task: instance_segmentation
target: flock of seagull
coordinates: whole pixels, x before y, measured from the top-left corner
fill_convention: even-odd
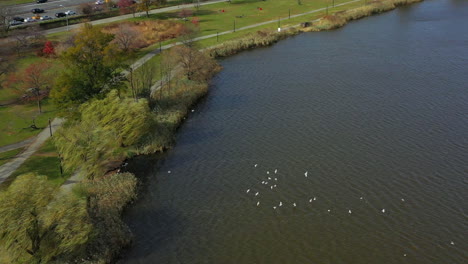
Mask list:
[[[266,185],[272,184],[269,186],[271,190],[278,187],[277,186],[278,179],[279,178],[272,176],[278,174],[278,169],[276,169],[270,173],[270,171],[266,171],[266,174],[271,176],[267,176],[267,178],[261,182],[262,185]],[[257,191],[253,192],[253,189],[251,193],[251,189],[247,189],[246,192],[247,194],[252,193],[256,198],[260,193]],[[283,202],[279,200],[279,204],[271,207],[275,210],[283,206]],[[313,203],[312,202],[317,200],[317,196],[309,199],[309,203]],[[304,176],[306,179],[308,176],[308,171],[305,171]],[[381,212],[382,213],[386,213],[386,209],[382,207]],[[294,208],[298,206],[295,202],[291,204]],[[348,208],[348,214],[352,214],[352,210]],[[257,201],[256,206],[260,206],[260,201]],[[254,168],[258,168],[258,164],[254,164]],[[402,202],[405,202],[404,198],[400,198]],[[365,199],[362,197],[360,197],[360,201],[361,200]],[[331,212],[330,208],[329,210],[328,208],[327,212]]]
[[[267,185],[271,184],[270,189],[272,190],[277,187],[278,178],[274,176],[278,173],[278,169],[276,169],[270,173],[270,171],[266,171],[267,177],[267,178],[261,181],[262,186],[263,185]],[[249,194],[253,194],[254,197],[258,197],[260,193],[259,191],[255,191],[247,188],[246,193]],[[281,201],[280,200],[278,205],[276,205],[272,206],[273,210],[280,209],[278,208],[286,205]],[[317,197],[313,197],[308,200],[310,204],[317,200]],[[383,208],[379,210],[382,214],[386,214],[386,210],[387,209]],[[308,171],[304,171],[304,177],[307,178],[308,176]],[[293,208],[296,208],[297,206],[296,202],[293,202],[292,205]],[[261,203],[257,199],[256,206],[258,207]],[[352,210],[348,208],[348,214],[352,214]],[[405,202],[405,198],[400,198],[401,202]],[[455,245],[454,241],[450,241],[450,245]],[[258,164],[254,164],[254,168],[258,168]],[[358,199],[363,200],[364,198],[365,197],[361,197]],[[329,208],[327,211],[329,214],[331,211]],[[403,255],[406,257],[406,254]]]

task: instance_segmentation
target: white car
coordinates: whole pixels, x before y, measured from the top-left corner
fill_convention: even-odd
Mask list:
[[[65,11],[64,13],[69,16],[74,15],[76,15],[76,12],[71,10],[67,10],[69,11]]]
[[[28,23],[31,22],[35,22],[38,20],[29,17],[27,18],[26,19],[25,17],[24,22]]]
[[[49,20],[53,19],[53,17],[47,16],[43,16],[39,19],[44,20]]]
[[[104,4],[104,1],[102,0],[98,0],[94,3],[97,5],[101,5]]]

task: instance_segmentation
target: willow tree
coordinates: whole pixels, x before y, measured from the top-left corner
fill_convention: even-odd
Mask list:
[[[80,108],[80,118],[69,126],[61,129],[56,133],[55,141],[60,153],[64,159],[66,169],[71,169],[82,168],[89,178],[94,178],[103,174],[108,170],[113,168],[108,167],[112,161],[119,160],[126,157],[128,149],[136,145],[148,131],[151,124],[151,118],[147,100],[143,99],[136,102],[130,98],[120,98],[116,91],[112,91],[104,99],[100,100],[96,99],[84,104]]]
[[[40,213],[45,211],[48,204],[52,198],[54,193],[53,188],[47,180],[47,176],[38,176],[34,174],[26,174],[18,177],[6,191],[0,193],[0,236],[11,258],[15,261],[23,263],[41,262],[44,252],[43,246],[45,238],[53,227],[44,223]]]
[[[64,52],[60,57],[64,65],[64,69],[58,76],[56,83],[51,92],[51,96],[57,104],[65,106],[83,103],[96,96],[102,96],[112,89],[121,87],[123,79],[120,69],[122,68],[122,56],[116,44],[112,43],[114,35],[102,32],[99,28],[94,27],[90,24],[84,24],[74,39],[73,45]]]

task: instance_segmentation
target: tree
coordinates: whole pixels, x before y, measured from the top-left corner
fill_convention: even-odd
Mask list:
[[[140,10],[145,12],[147,17],[149,17],[149,12],[151,9],[151,5],[153,5],[153,1],[155,0],[141,0],[139,4],[139,10]]]
[[[12,59],[9,57],[0,57],[0,89],[3,88],[3,76],[5,76],[10,72],[14,71],[14,64],[12,63]]]
[[[143,11],[145,12],[147,17],[149,17],[149,11],[151,10],[151,6],[153,5],[160,6],[166,3],[166,0],[141,0],[139,4],[139,10]]]
[[[132,27],[127,24],[120,24],[115,35],[114,41],[118,46],[121,50],[125,52],[130,51],[136,48],[136,45],[139,40],[139,36],[138,32],[133,29]]]
[[[135,13],[137,8],[136,3],[134,0],[119,0],[117,4],[117,5],[120,9],[121,13],[125,14],[129,12],[132,12],[134,17],[135,17]]]
[[[85,24],[78,33],[77,37],[74,40],[74,45],[61,54],[61,59],[65,66],[65,70],[61,72],[51,92],[51,96],[57,104],[64,106],[69,106],[82,103],[96,96],[104,97],[106,93],[112,89],[120,88],[122,84],[123,78],[122,74],[118,71],[122,66],[122,57],[116,45],[111,43],[114,37],[112,34],[105,33],[90,24]]]
[[[136,102],[130,98],[120,98],[115,90],[109,93],[104,99],[100,100],[95,99],[80,106],[80,118],[68,127],[58,130],[54,136],[57,147],[64,160],[65,170],[80,168],[87,176],[90,179],[104,175],[108,170],[114,167],[108,167],[112,162],[126,157],[127,147],[137,144],[147,132],[151,123],[150,112],[147,100],[143,99]]]
[[[42,50],[43,54],[46,56],[51,56],[55,55],[55,50],[54,46],[51,41],[47,41],[45,44],[43,49]]]
[[[45,176],[38,176],[34,174],[26,174],[18,177],[6,191],[0,193],[0,232],[2,235],[2,241],[6,246],[12,258],[16,261],[20,261],[26,253],[35,261],[40,262],[42,258],[42,247],[44,239],[54,226],[47,226],[39,214],[46,210],[47,205],[53,196],[53,188]]]
[[[12,13],[12,9],[6,6],[0,6],[0,37],[6,36],[7,35],[10,28],[10,20]]]
[[[171,49],[173,53],[172,53],[177,63],[182,67],[182,72],[188,80],[197,81],[201,82],[204,81],[208,81],[212,76],[218,67],[215,61],[199,51],[196,48],[184,45],[180,45],[175,47]]]
[[[188,19],[186,18],[191,16],[193,15],[193,11],[189,9],[182,9],[178,14],[178,16],[184,20]]]
[[[84,3],[80,5],[80,8],[83,14],[88,16],[94,13],[94,10],[92,5],[88,3]]]
[[[28,101],[35,100],[38,105],[38,110],[40,114],[42,111],[41,106],[41,102],[44,97],[47,96],[49,87],[53,82],[53,78],[48,71],[51,67],[51,64],[45,61],[40,61],[31,64],[21,72],[11,73],[7,81],[9,87],[15,90],[21,97],[21,99]]]

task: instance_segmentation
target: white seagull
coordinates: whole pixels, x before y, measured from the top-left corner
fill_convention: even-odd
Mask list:
[[[277,181],[277,178],[274,178],[275,181]]]
[[[308,175],[308,171],[306,171],[304,175],[305,175],[306,178]]]
[[[293,203],[293,206],[296,207],[297,206],[296,203]]]
[[[316,201],[316,197],[314,197],[313,200]]]
[[[280,200],[279,204],[280,208],[282,206],[282,202]]]
[[[276,174],[278,170],[276,168],[274,172]]]
[[[258,164],[255,164],[254,167],[257,167]]]
[[[247,189],[246,193],[249,193],[250,191],[250,189]]]
[[[267,174],[269,174],[269,171],[267,171]]]
[[[309,202],[311,203],[313,200],[314,199],[310,199]]]
[[[383,212],[381,213],[385,213],[385,209],[380,210]]]
[[[272,206],[274,207],[272,208],[276,210],[276,206]]]
[[[259,206],[260,202],[258,201],[256,205]]]
[[[168,173],[170,174],[171,172],[169,169]]]
[[[268,177],[268,180],[271,180],[271,177]]]
[[[255,196],[258,196],[259,192],[256,192]]]
[[[348,210],[348,213],[351,214],[353,212],[350,210]]]

